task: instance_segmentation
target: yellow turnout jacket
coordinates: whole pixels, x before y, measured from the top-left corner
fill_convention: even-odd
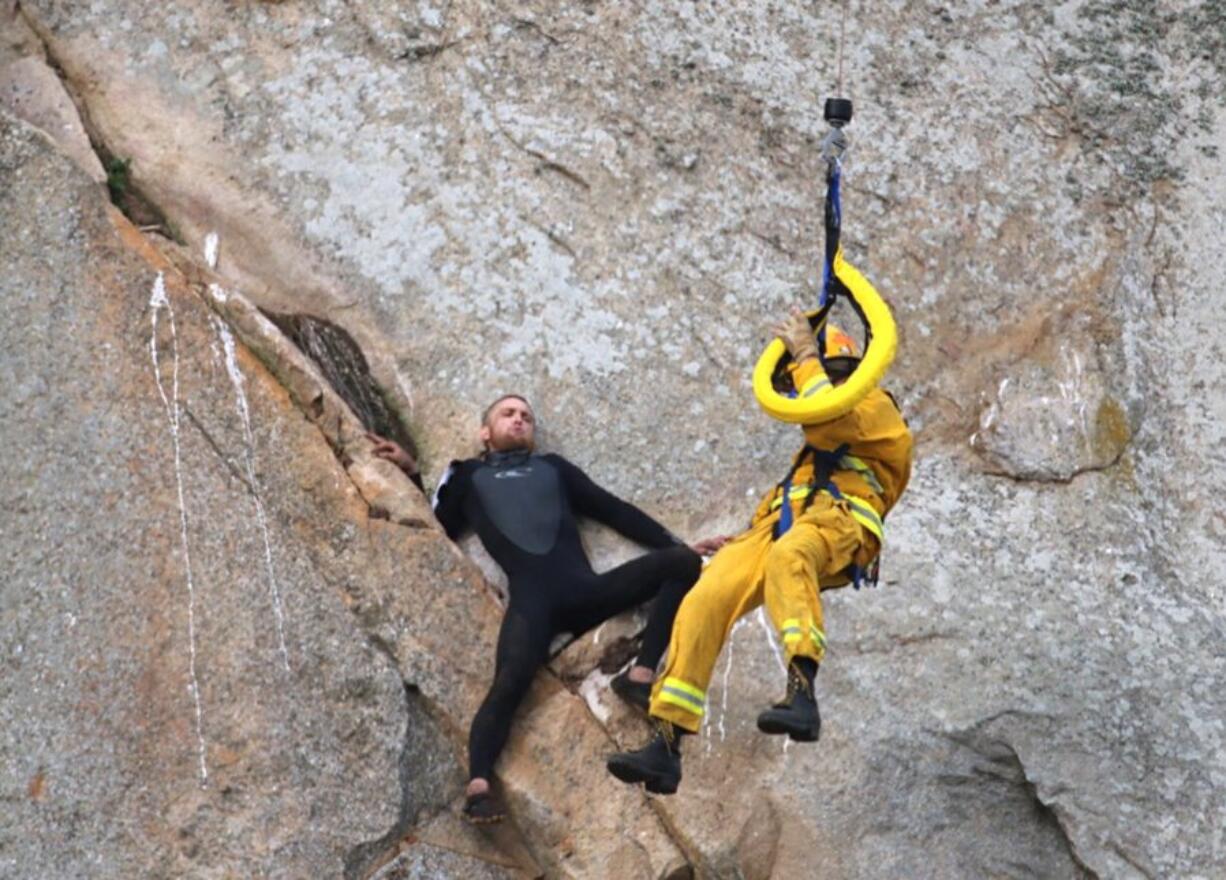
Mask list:
[[[853,516],[877,538],[877,545],[865,548],[863,565],[875,557],[883,538],[881,519],[897,502],[910,478],[913,448],[912,436],[899,410],[888,394],[879,387],[873,389],[846,415],[823,423],[802,426],[806,445],[829,453],[846,443],[848,448],[830,477],[850,507]],[[790,499],[798,515],[807,494],[824,488],[811,486],[814,476],[814,463],[811,457],[803,461],[792,476]],[[776,485],[761,499],[751,523],[755,525],[778,510],[782,503],[782,486]],[[818,362],[811,358],[792,368],[795,387],[800,388],[820,370]]]

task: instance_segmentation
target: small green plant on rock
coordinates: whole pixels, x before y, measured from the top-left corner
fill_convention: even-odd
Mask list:
[[[112,201],[118,206],[131,189],[131,158],[122,159],[114,156],[105,165],[107,177],[106,183]]]

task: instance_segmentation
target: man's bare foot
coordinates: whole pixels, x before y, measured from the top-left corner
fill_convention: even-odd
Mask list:
[[[628,672],[628,677],[630,681],[637,683],[651,683],[654,676],[654,670],[648,667],[641,665],[633,665]]]

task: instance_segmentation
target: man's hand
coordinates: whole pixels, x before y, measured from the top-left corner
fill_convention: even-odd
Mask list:
[[[699,541],[691,545],[691,549],[700,556],[705,556],[713,554],[732,538],[730,536],[722,535],[708,538]]]
[[[814,333],[804,313],[798,307],[793,307],[790,314],[777,325],[773,329],[774,334],[783,340],[795,363],[799,363],[810,358],[816,358],[818,354]]]
[[[371,432],[367,432],[365,436],[375,444],[373,451],[376,456],[392,462],[408,475],[413,476],[418,474],[418,466],[413,457],[398,444]]]

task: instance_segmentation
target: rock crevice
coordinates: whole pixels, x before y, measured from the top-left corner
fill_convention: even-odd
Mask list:
[[[82,99],[77,86],[38,19],[18,2],[14,11],[40,42],[43,60],[60,81],[65,93],[71,100],[89,146],[104,174],[106,186],[112,202],[143,232],[156,232],[183,245],[182,240],[165,214],[139,184],[132,172],[131,159],[118,155],[111,149],[99,127],[93,123],[87,102]]]

